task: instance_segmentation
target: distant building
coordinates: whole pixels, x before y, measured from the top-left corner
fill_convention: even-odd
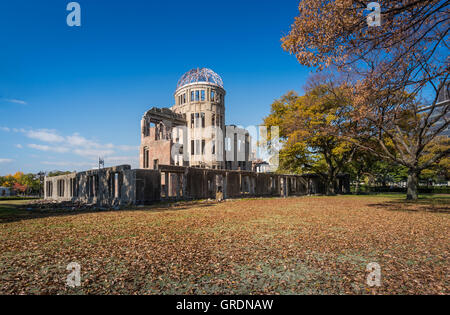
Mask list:
[[[449,109],[450,101],[450,85],[445,86],[447,87],[442,88],[439,94],[435,109],[433,114],[431,117],[431,119],[440,115],[445,111],[446,111],[445,115],[439,120],[434,128],[438,128],[446,121],[450,120],[450,113]],[[441,135],[450,136],[450,126],[447,126],[447,128],[441,132]]]
[[[258,159],[259,160],[254,160],[252,164],[253,164],[253,171],[259,173],[268,173],[273,171],[269,163],[265,161]]]
[[[0,187],[0,197],[7,197],[12,195],[12,193],[11,188],[7,187]]]

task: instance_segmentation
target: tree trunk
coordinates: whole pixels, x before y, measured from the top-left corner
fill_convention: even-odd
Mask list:
[[[329,177],[326,182],[326,194],[327,196],[331,196],[335,195],[334,179],[332,176],[331,178]]]
[[[333,166],[332,160],[328,158],[326,154],[324,154],[327,164],[328,168],[326,176],[326,195],[329,196],[335,195],[335,189],[334,185],[336,177],[337,172],[339,171]]]
[[[418,198],[418,183],[419,173],[421,173],[414,169],[410,169],[408,172],[407,185],[407,200],[411,200],[416,201]]]
[[[355,194],[359,194],[360,192],[360,176],[358,175],[356,179]]]

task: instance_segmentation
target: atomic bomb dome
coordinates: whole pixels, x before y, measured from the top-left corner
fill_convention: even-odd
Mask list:
[[[174,94],[174,104],[169,108],[153,108],[146,112],[141,122],[142,131],[141,136],[140,167],[144,169],[157,169],[159,165],[185,166],[218,169],[239,170],[251,170],[252,164],[250,157],[250,136],[247,130],[233,126],[226,126],[225,119],[225,100],[226,92],[223,86],[222,78],[212,70],[207,68],[196,68],[185,73],[178,81],[176,90]],[[229,142],[225,148],[225,140]],[[173,149],[175,145],[177,148],[174,152]]]
[[[217,85],[223,89],[223,81],[221,77],[216,73],[212,70],[208,68],[197,68],[189,71],[182,76],[179,80],[177,84],[177,90],[182,87],[189,84],[196,83],[211,83]]]

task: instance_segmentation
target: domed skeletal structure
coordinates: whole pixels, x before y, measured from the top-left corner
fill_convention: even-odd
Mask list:
[[[223,88],[223,81],[221,77],[216,73],[212,70],[208,68],[197,68],[191,70],[183,75],[178,82],[177,86],[177,90],[182,87],[189,84],[193,83],[206,82],[215,84]]]
[[[154,108],[146,112],[141,122],[141,130],[140,167],[144,169],[158,169],[159,165],[186,166],[204,168],[236,170],[252,170],[252,164],[250,157],[251,147],[251,141],[249,132],[243,128],[239,128],[233,125],[227,126],[225,120],[225,100],[226,92],[223,86],[222,78],[212,70],[207,68],[195,68],[186,73],[179,79],[174,96],[174,104],[169,108]]]

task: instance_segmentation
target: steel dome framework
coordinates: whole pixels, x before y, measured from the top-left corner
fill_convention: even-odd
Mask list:
[[[183,75],[180,79],[177,84],[177,90],[182,87],[189,84],[194,83],[199,83],[203,82],[212,83],[217,85],[223,88],[223,82],[221,77],[216,73],[212,70],[208,68],[196,68],[198,69],[193,69]]]

